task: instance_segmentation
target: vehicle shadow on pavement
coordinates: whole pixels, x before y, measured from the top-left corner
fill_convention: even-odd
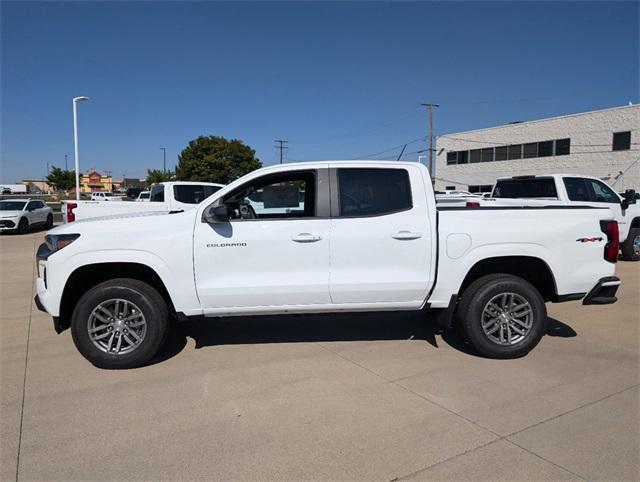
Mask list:
[[[187,338],[193,338],[196,349],[219,345],[260,344],[279,343],[360,341],[411,340],[421,340],[438,349],[437,335],[441,335],[441,340],[453,348],[468,355],[479,356],[455,331],[442,328],[433,320],[428,319],[424,312],[372,312],[366,313],[317,314],[309,315],[285,315],[238,317],[204,318],[173,323],[166,344],[158,355],[149,364],[159,363],[173,357],[182,351],[187,343]],[[546,335],[560,337],[575,337],[576,333],[569,325],[549,317]]]

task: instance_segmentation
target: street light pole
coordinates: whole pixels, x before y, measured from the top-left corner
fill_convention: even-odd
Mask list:
[[[166,173],[166,147],[160,147],[159,149],[163,151],[163,172]]]
[[[82,96],[72,98],[73,111],[74,139],[75,170],[76,192],[76,200],[80,200],[80,193],[79,170],[79,158],[78,137],[77,114],[77,102],[89,100],[90,97]]]

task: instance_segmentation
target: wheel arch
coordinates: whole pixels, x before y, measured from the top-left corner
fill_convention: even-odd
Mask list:
[[[470,284],[481,277],[489,274],[502,273],[520,277],[531,283],[541,294],[545,301],[556,301],[558,298],[557,285],[552,272],[548,264],[543,260],[537,257],[531,256],[502,256],[485,258],[476,262],[467,273],[458,292],[460,296]]]
[[[166,303],[170,313],[175,313],[174,305],[164,282],[154,269],[142,263],[130,262],[106,262],[86,264],[76,268],[67,279],[61,296],[59,321],[62,329],[68,328],[74,308],[84,293],[98,284],[111,279],[122,278],[135,279],[146,283],[155,288]]]

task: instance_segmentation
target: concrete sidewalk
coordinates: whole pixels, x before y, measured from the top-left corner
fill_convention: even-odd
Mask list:
[[[41,232],[22,236],[0,235],[1,365],[1,480],[142,479],[323,479],[540,480],[544,479],[633,480],[639,479],[639,361],[640,263],[619,262],[617,270],[623,281],[617,305],[585,307],[575,302],[548,306],[551,318],[548,336],[524,359],[503,361],[487,360],[470,353],[455,335],[441,332],[419,314],[391,313],[324,316],[241,318],[184,323],[174,330],[161,357],[153,365],[130,371],[97,370],[77,353],[68,331],[56,336],[50,319],[33,306],[34,253],[43,236]]]

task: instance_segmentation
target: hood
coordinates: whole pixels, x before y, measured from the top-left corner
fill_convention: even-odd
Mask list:
[[[0,219],[4,218],[8,218],[15,217],[22,215],[23,211],[21,210],[13,210],[11,211],[0,211]]]
[[[105,224],[113,224],[113,222],[121,226],[122,230],[125,231],[127,226],[126,220],[134,221],[145,220],[148,218],[161,218],[181,214],[180,212],[172,213],[165,211],[159,211],[155,212],[142,212],[118,214],[91,218],[80,220],[58,226],[48,232],[54,234],[75,233],[81,230],[93,230]]]

